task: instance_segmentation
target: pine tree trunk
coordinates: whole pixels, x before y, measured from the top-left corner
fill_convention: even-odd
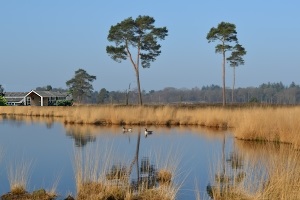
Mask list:
[[[137,56],[136,61],[136,65],[135,70],[136,68],[137,83],[138,87],[139,99],[139,105],[143,105],[142,98],[141,90],[140,85],[139,70],[140,54],[141,50],[140,43],[140,37],[139,39],[139,43]]]
[[[141,92],[140,83],[139,75],[139,71],[137,68],[136,73],[137,82],[139,97],[139,105],[143,105]]]
[[[223,71],[222,75],[223,83],[223,90],[222,94],[223,98],[223,106],[227,105],[226,104],[226,96],[225,91],[226,93],[225,86],[225,50],[223,50],[223,63],[222,67]]]
[[[235,82],[235,67],[233,67],[233,79],[232,92],[232,103],[234,103],[234,96]]]

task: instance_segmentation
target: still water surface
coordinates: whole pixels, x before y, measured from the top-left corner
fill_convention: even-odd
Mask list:
[[[69,194],[76,195],[76,189],[74,171],[74,152],[88,150],[101,156],[108,153],[113,159],[112,163],[129,163],[134,159],[137,146],[138,136],[140,133],[139,156],[140,161],[147,157],[154,166],[161,166],[167,163],[171,164],[176,167],[176,183],[181,185],[177,199],[195,199],[196,195],[195,190],[200,192],[201,199],[209,199],[206,190],[207,185],[210,183],[214,173],[214,166],[219,164],[223,154],[228,157],[233,151],[234,145],[234,139],[230,132],[212,130],[189,126],[185,127],[146,127],[154,132],[152,135],[144,136],[144,127],[134,127],[132,132],[123,133],[121,126],[98,126],[76,125],[67,125],[49,120],[47,121],[33,119],[19,120],[10,120],[4,119],[0,121],[0,152],[4,152],[0,164],[0,194],[4,194],[10,190],[7,176],[9,167],[13,163],[19,163],[22,161],[31,162],[30,178],[28,181],[27,191],[31,191],[41,188],[51,189],[54,183],[59,179],[57,189],[57,193],[65,197]]]

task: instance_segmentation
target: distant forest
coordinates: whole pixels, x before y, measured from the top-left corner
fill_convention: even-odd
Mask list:
[[[142,91],[143,100],[145,104],[180,104],[217,103],[222,103],[222,87],[215,85],[210,85],[200,88],[196,87],[191,89],[179,89],[171,87],[167,87],[161,90],[151,90],[148,92]],[[257,87],[238,88],[234,90],[234,103],[247,103],[251,102],[273,104],[300,104],[300,85],[296,85],[293,81],[290,85],[286,86],[281,82],[275,83],[264,83]],[[90,104],[138,104],[138,90],[109,91],[103,88],[99,91],[95,91],[89,95],[91,97],[86,98],[84,102]],[[45,90],[45,89],[57,91],[68,91],[60,88],[54,88],[47,86],[45,87],[37,87],[36,90]],[[226,95],[227,103],[232,103],[231,94],[232,90],[228,88],[226,91]]]

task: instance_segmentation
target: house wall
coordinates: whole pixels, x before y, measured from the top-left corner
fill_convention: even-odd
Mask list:
[[[49,98],[48,97],[44,97],[43,100],[43,106],[48,106],[48,100]]]
[[[30,105],[33,106],[40,106],[41,104],[41,97],[34,93],[30,93],[32,94],[29,94],[30,100]]]

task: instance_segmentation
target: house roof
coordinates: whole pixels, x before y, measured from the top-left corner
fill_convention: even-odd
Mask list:
[[[5,96],[3,97],[8,98],[24,98],[26,96],[27,92],[5,92]]]
[[[5,96],[4,97],[7,101],[8,102],[13,102],[20,103],[24,100],[24,96],[25,97],[27,93],[25,92],[5,92]]]

